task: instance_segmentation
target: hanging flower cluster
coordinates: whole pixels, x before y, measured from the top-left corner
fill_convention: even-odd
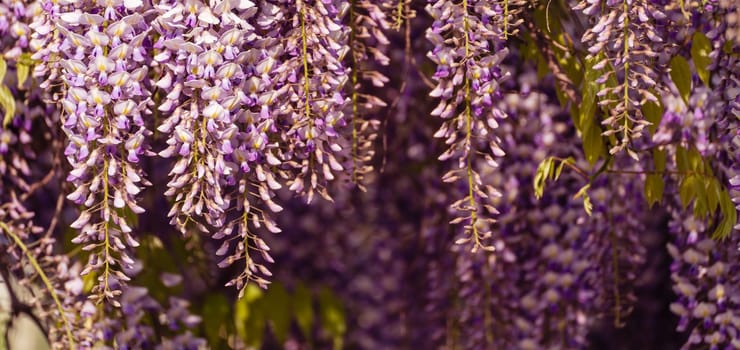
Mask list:
[[[669,243],[668,249],[675,262],[671,265],[673,289],[678,299],[670,305],[671,311],[680,317],[677,330],[690,332],[686,348],[700,348],[705,347],[716,349],[739,347],[738,336],[740,329],[740,315],[737,296],[740,285],[733,266],[739,257],[736,240],[718,249],[715,242],[707,237],[706,226],[690,214],[675,210],[670,227],[675,237],[673,243]]]
[[[254,206],[263,202],[273,211],[279,211],[281,207],[271,201],[272,191],[281,187],[268,167],[277,163],[266,133],[270,132],[272,120],[268,114],[269,72],[273,59],[265,49],[273,42],[259,38],[250,20],[254,21],[258,10],[253,3],[235,4],[225,3],[213,10],[199,2],[161,4],[161,12],[154,21],[159,37],[152,45],[157,52],[153,59],[162,68],[156,84],[158,91],[154,98],[161,101],[158,110],[167,117],[156,129],[166,134],[168,147],[158,154],[163,157],[176,159],[171,171],[167,194],[175,199],[170,211],[171,222],[184,234],[189,234],[192,226],[197,232],[212,233],[213,238],[225,240],[217,253],[220,257],[232,252],[218,265],[223,267],[245,259],[245,269],[235,282],[240,289],[245,279],[254,279],[262,285],[267,281],[252,274],[260,271],[270,274],[263,266],[252,261],[247,251],[249,246],[261,251],[269,262],[265,243],[251,232],[249,225],[266,226],[270,231],[280,232],[266,213]],[[228,251],[229,246],[237,238],[239,242],[233,251]],[[252,196],[256,187],[260,194]]]
[[[366,190],[363,182],[367,174],[371,173],[373,169],[372,162],[374,154],[374,142],[377,138],[380,121],[377,114],[379,110],[387,105],[381,98],[373,94],[371,90],[384,87],[389,80],[378,68],[389,65],[391,59],[386,55],[387,47],[390,43],[383,31],[390,28],[391,24],[384,10],[392,6],[389,1],[382,1],[376,4],[372,1],[364,0],[351,2],[349,13],[350,36],[348,44],[350,48],[350,59],[351,81],[349,86],[351,105],[351,148],[352,166],[351,180],[362,190]]]
[[[69,227],[80,230],[73,241],[92,253],[84,274],[96,271],[99,283],[92,291],[101,299],[111,299],[114,305],[122,290],[113,287],[129,280],[122,268],[133,265],[134,261],[129,250],[139,245],[133,232],[131,214],[142,214],[145,210],[139,205],[137,196],[148,182],[140,166],[138,158],[146,152],[145,140],[150,134],[142,117],[146,111],[150,95],[145,79],[150,65],[142,42],[149,31],[145,18],[138,13],[140,4],[121,6],[107,5],[99,15],[98,8],[83,4],[64,4],[49,9],[48,14],[59,37],[58,45],[53,49],[59,60],[59,80],[63,87],[60,103],[64,109],[61,122],[68,141],[64,154],[72,167],[67,179],[76,189],[66,197],[83,208],[79,216]]]
[[[737,212],[740,199],[740,44],[737,40],[738,8],[734,1],[604,0],[533,1],[515,0],[184,0],[142,1],[0,0],[0,251],[0,318],[0,345],[13,347],[21,317],[30,318],[55,348],[193,349],[262,348],[586,349],[620,336],[627,348],[653,348],[663,343],[690,349],[731,349],[740,347]],[[633,335],[635,327],[666,325],[649,337]]]
[[[285,28],[287,40],[278,78],[284,85],[286,90],[282,100],[285,107],[279,118],[280,128],[285,131],[283,138],[286,145],[286,162],[293,170],[288,183],[291,190],[306,196],[307,202],[311,202],[317,193],[327,200],[331,199],[326,185],[345,169],[342,158],[346,158],[346,137],[342,131],[346,125],[345,110],[348,100],[343,91],[350,73],[344,62],[345,56],[350,50],[347,44],[350,29],[341,22],[349,7],[349,3],[337,1],[298,1],[297,6],[284,4],[288,10],[282,24]]]
[[[465,237],[458,239],[459,243],[472,243],[474,251],[481,248],[492,249],[485,241],[491,236],[490,225],[494,221],[491,216],[497,213],[496,209],[484,203],[487,198],[501,196],[497,190],[483,183],[474,166],[475,158],[485,158],[490,167],[496,168],[498,164],[494,157],[504,156],[504,152],[499,145],[500,141],[493,132],[507,115],[496,107],[495,102],[501,98],[500,84],[508,75],[499,65],[508,53],[499,19],[503,13],[501,8],[482,1],[465,0],[460,3],[441,1],[431,1],[426,10],[435,21],[427,32],[427,38],[435,47],[427,56],[437,65],[434,78],[438,83],[429,95],[441,100],[431,114],[440,118],[444,121],[435,136],[444,139],[449,148],[438,158],[443,161],[456,158],[458,165],[444,175],[444,182],[465,183],[465,196],[451,205],[451,209],[460,215],[452,222],[464,224]]]
[[[649,102],[657,103],[659,92],[663,90],[663,82],[660,81],[659,74],[664,72],[670,58],[672,42],[666,39],[672,29],[672,19],[666,9],[658,3],[645,0],[627,0],[621,1],[605,0],[603,1],[582,1],[574,8],[595,19],[593,26],[586,30],[581,40],[588,46],[589,56],[596,60],[595,69],[609,68],[595,83],[604,84],[597,96],[607,97],[599,103],[609,106],[609,114],[600,122],[608,127],[603,135],[617,135],[618,141],[609,151],[613,154],[625,149],[634,159],[638,155],[629,147],[630,143],[641,136],[644,129],[651,123],[644,117],[641,107]]]

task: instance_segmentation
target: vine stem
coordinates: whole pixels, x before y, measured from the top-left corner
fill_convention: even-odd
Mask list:
[[[476,224],[477,224],[476,202],[474,196],[474,185],[472,165],[473,156],[472,147],[472,122],[470,92],[470,80],[467,73],[467,69],[465,69],[465,80],[464,84],[465,94],[465,107],[466,129],[466,143],[468,148],[467,153],[467,175],[469,202],[471,209],[471,224],[473,236],[476,246],[481,246],[479,235]],[[468,0],[463,0],[463,12],[464,42],[465,55],[464,62],[466,66],[470,53],[470,46],[469,39],[470,25],[468,19]]]
[[[629,122],[629,111],[631,103],[629,95],[630,56],[629,51],[629,27],[630,23],[629,14],[629,6],[627,0],[623,0],[623,5],[624,16],[623,25],[623,36],[624,72],[623,96],[625,103],[622,119],[624,118],[623,124],[624,130],[624,138],[629,142],[630,135]]]
[[[310,89],[309,80],[308,64],[307,51],[307,35],[305,21],[305,4],[301,2],[300,13],[301,24],[302,44],[302,51],[303,55],[302,60],[304,71],[304,83],[305,105],[305,115],[309,122],[310,127],[309,134],[309,138],[312,138],[313,126],[313,121],[310,115],[310,104],[309,87]]]
[[[588,174],[582,169],[575,165],[569,162],[565,159],[558,157],[552,157],[552,159],[557,161],[561,163],[575,171],[578,175],[588,180],[589,178]]]
[[[627,170],[607,169],[602,170],[593,175],[597,175],[600,173],[616,174],[635,175],[692,175],[709,176],[709,174],[693,171],[684,171],[666,170],[662,171],[652,170]],[[564,159],[559,157],[552,157],[552,159],[562,163],[569,168],[576,172],[582,178],[592,181],[594,176],[589,176],[587,172],[574,164],[568,162]]]
[[[652,170],[654,171],[646,170],[642,171],[634,170],[618,170],[610,169],[605,172],[612,174],[640,175],[691,175],[710,176],[710,174],[700,172],[692,171],[684,171],[686,172],[667,170],[662,171]]]
[[[358,112],[358,93],[357,89],[358,75],[358,66],[354,51],[351,55],[352,69],[352,74],[351,78],[352,82],[352,90],[351,94],[352,106],[352,160],[353,164],[352,179],[354,183],[358,183],[358,142],[357,119],[359,117]],[[356,34],[357,30],[355,22],[356,13],[355,15],[356,0],[352,0],[351,2],[349,11],[350,17],[349,21],[351,30],[350,37],[350,46],[351,50],[355,50]]]
[[[110,229],[109,225],[110,221],[110,217],[108,217],[110,209],[109,206],[109,181],[108,174],[109,164],[107,159],[104,159],[103,176],[104,191],[103,206],[103,215],[105,220],[104,227],[104,242],[105,246],[104,251],[105,258],[104,267],[104,294],[110,290],[109,284],[110,270],[111,270],[109,261],[111,256],[110,249]]]
[[[305,112],[305,116],[309,123],[307,135],[307,140],[312,140],[314,137],[313,133],[314,127],[314,121],[310,114],[311,109],[310,102],[310,90],[308,64],[308,57],[307,42],[308,40],[306,28],[306,23],[305,4],[302,0],[298,5],[300,6],[301,36],[302,34],[302,59],[304,75]],[[311,152],[309,159],[309,168],[313,169],[315,153]]]
[[[38,274],[55,303],[58,311],[59,312],[65,327],[66,335],[69,341],[70,349],[75,349],[76,347],[71,330],[71,326],[60,300],[50,280],[36,259],[25,244],[18,235],[11,231],[9,227],[4,222],[0,222],[0,227],[9,235],[22,251],[29,261],[34,269]]]
[[[508,28],[509,22],[508,24],[509,10],[509,2],[508,0],[504,0],[504,24],[503,22],[504,28],[504,40],[508,39]]]
[[[402,24],[404,19],[403,16],[404,14],[405,0],[399,0],[396,9],[396,20],[394,25],[396,29],[396,30],[400,30]]]

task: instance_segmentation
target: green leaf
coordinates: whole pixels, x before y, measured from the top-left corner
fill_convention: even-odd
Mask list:
[[[7,63],[1,55],[0,58],[0,107],[5,113],[3,119],[3,128],[6,128],[11,121],[16,109],[15,100],[11,92],[8,88],[3,82],[7,71]]]
[[[583,144],[582,146],[587,160],[591,166],[594,166],[601,156],[602,157],[605,151],[604,142],[601,129],[598,125],[592,124],[588,124],[583,133]]]
[[[698,218],[705,218],[710,213],[709,208],[709,202],[705,185],[704,181],[699,176],[694,176],[694,181],[692,181],[692,185],[694,190],[695,203],[694,204],[694,216]]]
[[[655,203],[659,203],[662,199],[665,185],[665,183],[662,176],[657,174],[648,174],[645,182],[644,193],[649,206],[652,207]]]
[[[23,88],[23,86],[27,80],[30,74],[30,66],[18,62],[17,67],[16,65],[17,77],[17,85],[19,89]]]
[[[680,182],[679,189],[679,195],[683,208],[686,208],[691,202],[695,198],[696,194],[695,190],[696,188],[696,183],[700,181],[693,175],[688,175]]]
[[[570,106],[570,113],[573,124],[580,133],[580,126],[581,122],[580,119],[581,114],[579,105],[572,103]]]
[[[671,67],[670,75],[680,94],[687,106],[689,103],[689,99],[692,83],[692,77],[689,65],[686,59],[677,55],[672,58],[670,62],[670,69]]]
[[[653,135],[657,129],[663,116],[664,110],[661,104],[656,103],[652,101],[648,101],[642,105],[641,110],[647,121],[648,121],[652,124],[648,126],[649,134]]]
[[[731,197],[726,189],[723,189],[720,196],[720,206],[723,218],[713,233],[712,238],[720,240],[727,239],[734,228],[737,222],[737,211]]]
[[[693,36],[691,46],[691,56],[699,76],[703,83],[708,87],[710,87],[710,74],[708,67],[712,61],[709,56],[712,50],[712,44],[705,34],[698,30]]]
[[[690,168],[693,172],[703,173],[705,168],[704,164],[705,162],[702,156],[695,147],[691,147],[688,151],[688,160]]]
[[[600,54],[599,56],[587,58],[585,64],[585,70],[582,87],[582,99],[580,107],[580,124],[575,126],[583,133],[588,125],[593,125],[596,108],[597,94],[600,88],[596,83],[596,80],[601,76],[601,72],[593,69],[593,66],[603,59]]]
[[[226,333],[228,330],[224,327],[230,322],[226,321],[229,319],[231,307],[225,296],[219,293],[211,293],[206,296],[202,306],[202,315],[205,322],[202,323],[205,333],[205,335],[210,345],[214,348],[219,348],[218,344],[222,344],[222,340],[221,335]]]
[[[264,294],[262,290],[254,284],[250,283],[244,287],[244,294],[242,298],[237,299],[234,310],[234,321],[236,333],[242,340],[258,349],[262,342],[265,324],[265,318],[259,303]]]
[[[262,300],[262,305],[268,310],[270,325],[277,340],[282,343],[287,339],[291,321],[291,312],[290,297],[282,284],[278,283],[273,283],[268,288]]]
[[[248,335],[246,330],[247,320],[250,315],[250,306],[248,301],[244,298],[240,298],[235,302],[234,309],[234,320],[236,335],[245,341]]]
[[[689,168],[690,169],[689,165],[688,154],[687,150],[683,147],[682,146],[678,146],[677,148],[676,146],[676,153],[675,155],[677,168],[679,172],[683,173],[688,172]]]
[[[0,84],[2,84],[6,73],[7,71],[7,64],[3,57],[1,55],[0,57]]]
[[[310,292],[303,284],[299,284],[294,291],[292,304],[294,317],[297,322],[299,327],[303,334],[307,339],[311,338],[314,319],[313,301]]]
[[[343,345],[343,337],[346,332],[346,322],[344,309],[341,300],[336,297],[328,288],[323,288],[320,293],[319,298],[321,321],[323,327],[332,337],[335,350],[341,349]]]
[[[706,194],[708,206],[708,211],[711,213],[717,210],[723,188],[717,179],[713,177],[705,177],[704,179],[706,190]]]
[[[661,149],[657,148],[653,150],[653,159],[655,170],[659,172],[663,172],[666,170],[667,156],[666,151]]]
[[[551,174],[553,170],[553,165],[554,165],[552,157],[548,157],[543,160],[538,167],[535,174],[533,182],[534,192],[536,198],[539,199],[543,197],[544,191],[545,186],[547,179],[551,177],[550,173]]]
[[[581,188],[574,196],[573,198],[576,199],[580,197],[583,197],[583,203],[584,209],[588,216],[592,216],[592,204],[590,198],[590,197],[587,192],[590,187],[590,184],[587,184]]]
[[[563,169],[566,164],[570,164],[573,162],[571,157],[563,161],[562,160],[556,168],[554,176],[554,180],[558,180],[561,174]]]
[[[3,120],[3,128],[6,128],[10,123],[15,113],[16,107],[15,100],[10,90],[0,81],[0,106],[5,112]]]
[[[584,194],[583,199],[583,203],[584,209],[588,216],[591,216],[592,214],[592,209],[593,207],[591,202],[590,197],[588,194]]]

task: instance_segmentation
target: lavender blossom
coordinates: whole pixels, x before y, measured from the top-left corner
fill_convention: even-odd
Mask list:
[[[139,245],[134,236],[130,215],[143,214],[144,208],[139,205],[137,196],[148,182],[138,164],[140,155],[146,154],[145,138],[150,135],[141,114],[146,114],[149,94],[144,87],[148,66],[143,45],[144,38],[149,32],[144,17],[137,13],[142,5],[128,4],[124,6],[106,7],[103,15],[96,13],[99,8],[88,5],[65,5],[58,9],[51,9],[47,14],[53,21],[61,42],[56,49],[61,58],[57,63],[64,92],[60,104],[64,107],[63,129],[69,140],[64,154],[73,168],[66,179],[76,187],[66,198],[85,207],[71,227],[80,231],[73,241],[92,253],[83,275],[94,271],[99,274],[99,283],[93,290],[95,300],[108,300],[115,306],[121,305],[116,299],[123,291],[112,286],[123,286],[129,279],[122,269],[135,263],[128,250]]]
[[[603,1],[582,1],[574,8],[595,19],[594,25],[585,32],[581,40],[588,45],[589,57],[595,58],[598,62],[593,69],[602,69],[608,65],[612,67],[594,83],[607,83],[596,95],[606,98],[599,104],[608,106],[609,114],[601,123],[607,127],[604,136],[617,135],[618,141],[609,151],[612,155],[625,149],[635,160],[639,156],[630,148],[630,143],[640,138],[645,127],[650,124],[642,114],[641,106],[649,102],[658,103],[657,95],[663,88],[658,75],[664,71],[670,57],[672,41],[668,40],[667,36],[672,30],[670,19],[659,3],[646,0],[627,0],[623,1],[605,0]],[[616,80],[615,84],[608,83]]]
[[[457,168],[446,173],[443,177],[445,182],[458,182],[461,178],[465,184],[465,196],[452,204],[451,208],[460,214],[451,223],[464,223],[464,235],[457,243],[471,243],[473,252],[482,248],[493,250],[492,246],[484,242],[491,236],[489,225],[495,221],[490,217],[497,213],[496,209],[483,203],[484,199],[501,195],[497,190],[482,183],[479,172],[473,167],[474,159],[482,155],[493,169],[499,165],[493,157],[503,156],[504,152],[499,145],[500,141],[494,132],[501,120],[507,115],[495,105],[501,97],[499,86],[508,75],[499,65],[509,52],[505,47],[501,23],[495,19],[501,17],[502,8],[481,2],[464,0],[460,5],[444,1],[432,1],[426,8],[435,20],[432,26],[427,32],[427,38],[435,47],[427,55],[437,66],[434,78],[438,83],[429,95],[442,100],[431,114],[445,120],[435,136],[443,138],[449,147],[438,159],[443,161],[455,158],[458,162]],[[489,149],[485,153],[480,149]]]
[[[289,107],[280,116],[281,123],[280,128],[285,131],[283,139],[287,146],[286,163],[295,169],[287,182],[291,190],[306,196],[307,202],[311,202],[316,192],[329,201],[331,197],[327,190],[327,183],[335,179],[335,174],[346,170],[338,156],[346,147],[343,130],[347,123],[344,113],[348,100],[342,91],[349,78],[349,70],[342,61],[350,49],[347,43],[350,29],[340,21],[346,14],[350,4],[339,1],[299,1],[295,7],[286,13],[285,24],[292,23],[286,33],[287,41],[279,78],[288,88],[282,97]]]

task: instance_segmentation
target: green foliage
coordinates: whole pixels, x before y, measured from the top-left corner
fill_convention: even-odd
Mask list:
[[[314,303],[318,301],[322,329],[328,333],[336,349],[341,348],[346,330],[346,323],[342,301],[327,288],[323,288],[318,296],[314,296],[308,288],[300,283],[291,294],[281,283],[273,283],[264,291],[253,284],[248,284],[245,288],[244,296],[236,301],[233,308],[233,319],[236,335],[249,347],[260,348],[264,341],[264,335],[268,325],[277,341],[281,343],[285,342],[294,321],[305,338],[312,342],[315,323],[315,314]]]
[[[204,320],[202,324],[205,336],[212,348],[224,348],[225,346],[222,335],[230,333],[230,322],[227,321],[231,312],[231,307],[227,298],[222,293],[209,293],[205,298],[202,308],[201,314]]]
[[[559,84],[555,84],[557,98],[563,107],[569,106],[574,124],[580,135],[585,158],[592,168],[600,159],[608,158],[607,148],[616,143],[616,136],[612,133],[603,131],[599,117],[600,113],[608,114],[623,97],[615,95],[616,88],[599,97],[598,92],[610,88],[615,88],[619,83],[614,68],[602,52],[593,56],[579,55],[562,29],[561,19],[563,11],[561,3],[554,2],[535,6],[533,18],[534,26],[553,41],[546,48],[554,53],[554,62],[549,62],[553,57],[544,57],[547,52],[533,37],[527,37],[522,48],[523,58],[536,63],[539,79],[553,72],[549,69],[553,63],[581,90],[581,102],[576,106],[569,100]],[[665,149],[657,148],[652,150],[654,170],[645,172],[644,194],[650,207],[661,202],[666,188],[666,179],[668,175],[678,177],[678,194],[685,209],[693,204],[693,214],[700,218],[721,217],[721,221],[714,224],[716,228],[713,237],[720,239],[730,234],[737,220],[737,214],[727,189],[712,173],[711,160],[703,158],[695,148],[688,149],[678,146],[674,159],[669,160]],[[693,74],[697,74],[705,86],[711,87],[711,76],[710,71],[712,44],[705,34],[697,32],[692,36],[690,57],[693,67],[684,56],[676,55],[669,61],[670,77],[684,102],[688,105],[693,83]],[[535,198],[542,198],[547,181],[557,180],[564,165],[570,165],[584,177],[585,172],[568,163],[560,162],[554,157],[548,157],[539,164],[533,182]],[[642,115],[650,124],[647,129],[651,136],[655,134],[664,114],[662,102],[645,101],[640,107]],[[587,184],[576,193],[575,198],[583,197],[585,210],[590,213],[591,207]],[[610,162],[606,159],[599,170],[589,177],[589,185],[597,177],[607,170]],[[731,41],[726,41],[722,49],[728,55],[736,54]],[[667,164],[671,160],[677,169],[669,172]],[[680,1],[682,11],[687,16],[684,1]],[[637,154],[629,148],[628,153],[636,159]],[[613,176],[621,176],[618,171],[610,171]],[[601,77],[606,77],[602,83],[597,83]],[[656,91],[650,91],[657,96]]]
[[[656,171],[660,172],[664,172],[666,170],[667,156],[666,151],[658,148],[657,148],[653,150],[653,160],[654,166]]]
[[[654,174],[649,174],[646,179],[644,189],[644,194],[649,205],[651,207],[662,200],[665,184],[662,175]]]
[[[557,181],[561,174],[562,170],[565,165],[573,165],[576,161],[571,157],[562,160],[554,157],[548,157],[541,162],[536,171],[534,178],[533,184],[536,198],[539,199],[544,195],[544,189],[547,181]],[[559,164],[555,165],[557,161]]]
[[[544,6],[538,6],[534,16],[535,25],[560,45],[549,45],[555,55],[556,63],[569,78],[580,87],[582,100],[579,105],[570,107],[574,123],[581,137],[584,156],[592,167],[601,159],[607,156],[606,150],[609,144],[614,144],[616,140],[613,134],[603,132],[599,118],[599,110],[606,114],[621,97],[611,92],[599,97],[598,92],[617,85],[616,73],[608,75],[602,84],[596,81],[614,69],[602,53],[581,60],[578,55],[563,51],[559,46],[571,47],[562,32],[558,16],[548,17]],[[736,221],[736,213],[730,199],[723,203],[723,193],[728,191],[713,174],[710,161],[703,158],[696,149],[678,147],[674,159],[679,181],[678,193],[684,208],[693,205],[693,215],[706,219],[719,210],[722,219],[716,226],[714,237],[721,238],[729,234]],[[666,188],[667,155],[665,150],[657,148],[652,150],[654,171],[646,174],[643,192],[650,207],[661,202]],[[692,39],[691,57],[696,73],[705,85],[709,86],[711,77],[709,72],[711,43],[703,33],[696,33]],[[573,159],[562,161],[554,157],[548,157],[539,164],[533,182],[535,198],[543,197],[546,184],[559,178],[563,166],[573,166]],[[684,102],[688,105],[692,86],[692,68],[686,58],[676,55],[670,62],[670,76]],[[528,37],[523,49],[525,59],[534,60],[537,64],[540,78],[550,73],[547,61],[536,41]],[[651,136],[655,133],[664,113],[664,108],[661,102],[646,101],[641,107],[642,116],[651,123],[647,128]],[[583,198],[585,211],[590,214],[592,206],[588,193],[589,185],[603,171],[599,170],[589,178],[589,182],[576,193],[574,198]],[[556,83],[556,94],[564,107],[570,102]],[[556,11],[560,8],[554,5]]]
[[[662,104],[656,103],[652,101],[648,101],[642,105],[641,110],[643,114],[647,121],[648,121],[652,124],[648,126],[648,130],[651,135],[655,133],[664,113],[664,109]]]
[[[714,175],[711,169],[710,160],[704,159],[698,151],[694,148],[687,149],[679,146],[676,152],[676,163],[680,176],[679,185],[679,196],[684,209],[693,203],[693,215],[701,219],[708,219],[717,214],[721,215],[721,219],[716,225],[712,237],[716,239],[724,239],[731,233],[737,221],[737,212],[727,189]]]
[[[7,64],[4,59],[4,58],[0,56],[0,108],[5,111],[3,119],[3,128],[7,127],[11,122],[16,109],[15,100],[9,88],[3,83],[7,70]]]
[[[593,207],[591,202],[590,197],[588,194],[588,189],[590,188],[590,184],[586,184],[574,195],[574,199],[577,199],[581,197],[583,198],[583,206],[586,213],[590,216],[592,215],[592,211]]]
[[[234,306],[234,315],[233,319],[237,336],[241,338],[247,345],[255,348],[259,348],[263,341],[263,335],[266,322],[266,316],[260,302],[264,295],[264,292],[259,287],[254,284],[247,284],[243,297],[237,300]]]
[[[278,283],[273,283],[267,290],[262,300],[262,305],[265,310],[269,310],[268,319],[273,333],[279,342],[284,342],[287,338],[291,322],[291,299],[289,295],[282,284]]]
[[[656,173],[648,174],[645,181],[644,194],[649,206],[652,207],[655,203],[661,203],[665,187],[665,181],[662,173],[665,172],[667,159],[666,151],[658,148],[653,149],[653,162]]]
[[[553,157],[548,157],[541,162],[536,171],[534,179],[534,192],[536,198],[539,199],[544,195],[544,189],[547,181],[557,181],[561,175],[562,171],[565,166],[575,167],[575,160],[571,157],[564,159]],[[592,203],[587,191],[590,187],[590,182],[584,186],[574,195],[574,199],[583,198],[583,203],[584,209],[589,216],[592,214]]]
[[[336,350],[343,348],[343,337],[346,332],[346,322],[344,309],[340,299],[334,295],[332,291],[327,288],[323,288],[319,295],[320,313],[322,326],[333,337],[333,348]]]
[[[712,45],[710,41],[703,32],[697,31],[693,36],[692,40],[691,55],[694,65],[699,76],[703,83],[708,87],[710,87],[710,73],[707,67],[711,64],[712,60],[709,56],[712,50]]]
[[[597,98],[597,94],[599,87],[595,81],[597,80],[601,73],[592,67],[602,58],[600,57],[590,57],[586,59],[584,78],[582,89],[582,100],[580,108],[579,122],[576,125],[577,129],[583,132],[585,124],[593,124],[593,119],[595,115]]]
[[[689,103],[689,97],[692,85],[692,76],[689,64],[686,59],[681,56],[674,56],[670,62],[670,75],[680,94],[687,106]]]
[[[712,235],[714,239],[722,240],[728,238],[732,231],[737,221],[737,211],[727,189],[723,189],[720,195],[719,202],[723,216]]]
[[[583,97],[580,108],[579,122],[577,126],[581,132],[583,141],[582,146],[587,160],[592,167],[604,154],[605,150],[601,126],[596,122],[597,92],[602,88],[594,82],[603,74],[600,70],[596,70],[593,68],[602,58],[601,56],[586,58],[586,65],[583,86]]]
[[[604,154],[605,150],[601,129],[599,126],[592,123],[584,130],[582,146],[587,160],[592,167]]]
[[[147,268],[142,270],[136,277],[137,284],[147,287],[151,296],[161,303],[165,303],[170,295],[176,295],[182,293],[182,286],[167,287],[162,283],[160,274],[164,272],[173,273],[180,273],[178,267],[183,259],[181,258],[187,254],[181,246],[166,247],[160,239],[152,235],[145,235],[139,238],[141,246],[137,248],[137,256]],[[182,240],[174,240],[179,242]]]
[[[31,69],[35,61],[31,58],[31,54],[26,52],[26,53],[21,54],[19,58],[16,63],[17,83],[18,89],[23,88],[30,75]]]
[[[680,181],[679,190],[679,195],[682,205],[684,208],[688,207],[691,202],[698,197],[700,201],[705,201],[706,194],[698,176],[694,175],[687,175]],[[700,203],[696,204],[694,214],[696,216],[702,216],[703,211]]]
[[[310,291],[302,284],[299,284],[294,291],[292,306],[292,311],[300,329],[305,337],[310,340],[314,323],[314,313],[313,302]]]

